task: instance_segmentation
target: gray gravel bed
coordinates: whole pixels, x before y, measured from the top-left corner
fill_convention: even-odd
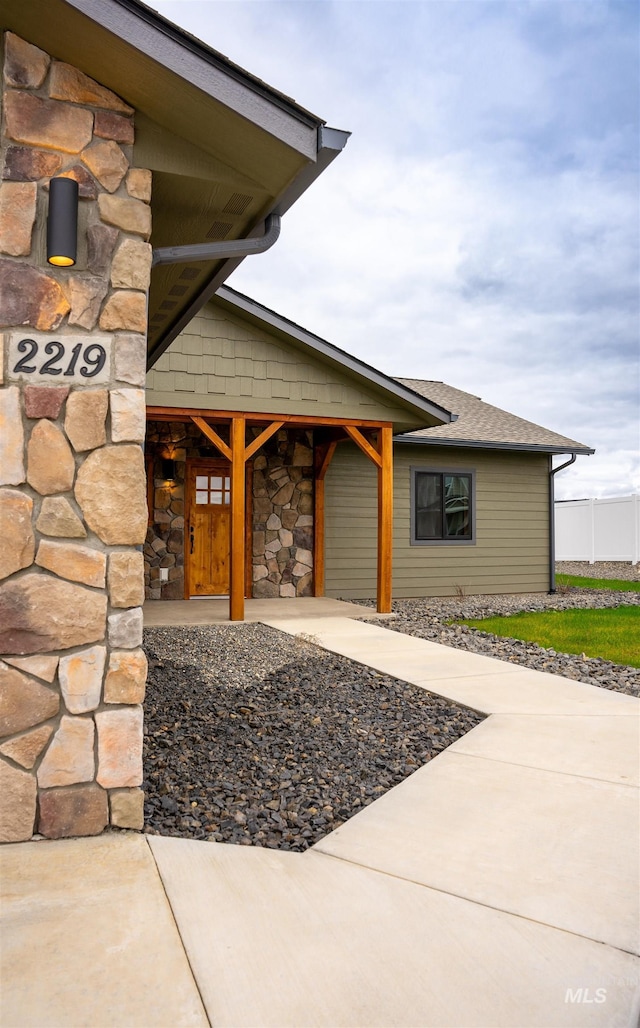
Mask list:
[[[484,716],[411,685],[380,674],[305,641],[259,624],[146,629],[144,641],[150,664],[145,709],[145,830],[149,833],[303,851],[395,785],[482,721]]]
[[[636,582],[640,581],[640,564],[633,565],[629,562],[617,562],[613,561],[589,563],[585,561],[557,561],[556,566],[556,572],[564,574],[595,578],[609,578]]]
[[[499,636],[463,625],[449,625],[449,621],[461,619],[477,619],[500,615],[508,615],[524,611],[563,610],[579,608],[607,608],[640,604],[640,593],[571,588],[553,594],[489,595],[470,596],[461,599],[439,598],[397,600],[393,602],[394,619],[385,623],[389,629],[453,647],[489,656],[521,666],[558,675],[633,696],[640,696],[640,669],[616,664],[604,659],[561,653],[531,643]],[[357,602],[373,607],[373,601],[362,600]]]

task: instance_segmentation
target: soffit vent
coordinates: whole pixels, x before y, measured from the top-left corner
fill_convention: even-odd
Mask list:
[[[188,281],[192,281],[199,277],[201,270],[197,268],[189,267],[184,268],[179,277],[184,280]]]
[[[211,226],[206,234],[206,238],[212,240],[221,240],[225,238],[232,227],[232,224],[220,221],[215,221]]]
[[[253,198],[249,195],[238,193],[232,194],[227,203],[223,209],[223,213],[230,213],[236,215],[242,215],[250,204]]]

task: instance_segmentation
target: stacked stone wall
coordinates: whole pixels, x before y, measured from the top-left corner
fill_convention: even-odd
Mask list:
[[[147,662],[142,649],[143,553],[147,521],[143,450],[145,411],[146,308],[151,258],[151,172],[134,167],[134,111],[123,100],[74,68],[7,32],[4,39],[2,141],[2,178],[0,188],[0,492],[0,841],[25,841],[36,832],[49,838],[100,833],[107,825],[142,828],[142,708]],[[78,262],[73,268],[52,268],[46,263],[45,236],[49,181],[54,174],[72,177],[79,183]]]
[[[257,598],[310,596],[313,588],[313,498],[314,480],[313,457],[313,433],[309,430],[289,430],[281,429],[261,450],[254,462],[253,485],[253,596]]]

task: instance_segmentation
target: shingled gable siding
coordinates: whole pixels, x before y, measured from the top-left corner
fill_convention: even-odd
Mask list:
[[[361,385],[356,379],[292,344],[283,341],[212,303],[198,314],[147,375],[147,405],[253,411],[259,413],[304,414],[317,416],[392,421],[405,424],[425,425],[416,414],[414,419],[406,408]]]
[[[467,594],[541,592],[548,590],[548,458],[544,455],[448,448],[394,445],[393,596],[397,598],[423,596],[450,596],[462,587]],[[339,446],[326,478],[326,548],[325,593],[329,596],[353,599],[376,596],[376,478],[374,469],[355,447],[346,443]],[[472,545],[410,546],[410,468],[422,464],[431,468],[476,470],[476,542]]]
[[[0,222],[0,364],[0,534],[0,842],[26,841],[35,831],[48,838],[98,834],[108,825],[142,828],[142,708],[147,664],[142,648],[143,557],[139,549],[147,530],[142,444],[145,422],[146,297],[150,264],[150,171],[133,168],[134,111],[108,90],[9,32],[4,36],[4,106]],[[78,261],[74,268],[53,268],[46,264],[45,244],[48,181],[53,174],[68,174],[80,181]]]

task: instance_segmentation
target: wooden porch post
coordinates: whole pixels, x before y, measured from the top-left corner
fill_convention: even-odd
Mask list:
[[[378,543],[377,566],[377,609],[379,613],[390,613],[392,598],[392,545],[393,523],[393,430],[391,426],[383,426],[379,432],[379,452],[381,460],[378,470]]]
[[[245,418],[241,416],[232,418],[231,427],[231,557],[230,580],[230,621],[244,621],[245,566]]]

